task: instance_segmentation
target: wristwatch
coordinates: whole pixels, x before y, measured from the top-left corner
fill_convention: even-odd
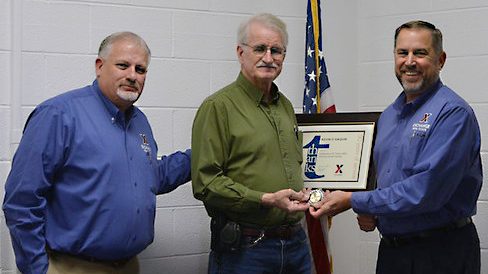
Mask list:
[[[315,189],[311,191],[310,194],[308,202],[311,206],[315,207],[323,200],[324,196],[324,192],[320,189]]]

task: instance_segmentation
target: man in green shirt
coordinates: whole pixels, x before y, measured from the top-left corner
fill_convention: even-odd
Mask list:
[[[241,24],[238,33],[237,55],[242,68],[237,80],[207,98],[200,107],[194,120],[192,136],[192,173],[193,191],[196,198],[202,200],[212,221],[212,248],[209,261],[209,273],[296,273],[310,273],[310,258],[307,239],[300,223],[308,207],[308,193],[303,191],[303,180],[301,176],[302,144],[292,105],[273,82],[280,73],[285,56],[288,37],[285,24],[272,14],[258,14]]]

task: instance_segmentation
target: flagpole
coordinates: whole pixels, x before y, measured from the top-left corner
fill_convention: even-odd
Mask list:
[[[318,16],[318,11],[319,9],[317,0],[311,0],[311,4],[312,20],[314,37],[315,63],[315,67],[320,68],[319,51],[319,37],[320,33],[319,32],[320,30]],[[321,113],[320,82],[320,73],[321,73],[320,69],[316,70],[316,90],[317,113]]]
[[[325,62],[321,47],[321,35],[320,0],[308,0],[307,13],[306,38],[305,71],[305,82],[303,106],[303,113],[314,114],[312,113],[335,112],[335,106],[333,103]],[[328,235],[331,224],[331,218],[324,216],[319,219],[315,219],[306,211],[306,222],[314,266],[317,274],[333,274],[332,258],[329,247],[328,239]]]

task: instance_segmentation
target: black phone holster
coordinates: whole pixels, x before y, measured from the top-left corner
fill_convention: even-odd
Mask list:
[[[216,217],[212,217],[210,227],[211,225],[211,250],[218,252],[224,252],[235,251],[240,248],[240,243],[242,234],[241,227],[238,223],[226,219],[223,215],[220,214]]]

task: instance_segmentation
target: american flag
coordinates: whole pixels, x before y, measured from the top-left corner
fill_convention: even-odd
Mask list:
[[[303,113],[308,114],[329,112],[330,113],[336,112],[335,106],[333,102],[325,63],[324,54],[322,50],[320,6],[319,0],[308,0],[306,34],[305,63],[305,83],[303,105]],[[306,215],[307,228],[315,270],[317,274],[331,274],[333,271],[328,238],[331,219],[325,216],[319,220],[315,219],[307,212]]]
[[[303,105],[303,113],[307,114],[329,112],[335,112],[335,106],[333,102],[324,56],[322,49],[322,43],[321,34],[322,32],[320,14],[320,0],[308,0],[306,33],[305,64],[305,83]]]

